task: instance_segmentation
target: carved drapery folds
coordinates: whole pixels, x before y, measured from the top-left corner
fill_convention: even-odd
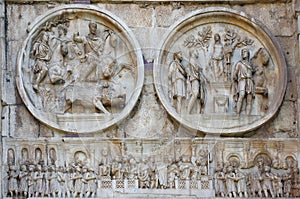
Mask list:
[[[156,89],[159,97],[167,111],[178,121],[185,126],[208,133],[238,134],[252,130],[260,126],[267,121],[275,114],[282,102],[286,85],[286,64],[282,53],[275,39],[254,19],[233,10],[222,8],[210,8],[191,13],[170,28],[168,34],[163,40],[159,54],[154,67],[154,76]]]
[[[59,147],[62,140],[54,139],[46,143],[42,140],[37,140],[35,146],[26,146],[31,140],[23,140],[18,142],[8,139],[4,140],[7,149],[4,159],[8,160],[4,167],[4,194],[9,197],[21,196],[36,197],[111,197],[115,191],[121,191],[127,194],[141,194],[157,192],[163,195],[177,194],[184,196],[191,194],[207,197],[249,197],[253,198],[282,197],[299,197],[299,172],[297,154],[300,141],[286,140],[268,141],[245,139],[243,141],[231,139],[217,140],[187,139],[139,141],[134,139],[120,140],[116,139],[111,142],[106,142],[102,140],[90,139],[87,146],[79,139],[66,139],[63,147]],[[27,148],[28,156],[24,156],[24,148]],[[140,153],[139,147],[148,149]]]
[[[17,80],[19,92],[24,102],[32,114],[37,118],[48,125],[64,131],[81,133],[98,131],[106,128],[116,123],[128,115],[137,100],[143,84],[143,63],[139,45],[126,25],[110,13],[95,7],[75,6],[63,6],[53,10],[41,17],[28,29],[29,34],[20,51],[18,61],[18,76]]]

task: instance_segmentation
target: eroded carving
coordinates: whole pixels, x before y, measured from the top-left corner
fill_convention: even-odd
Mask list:
[[[274,38],[258,24],[254,26],[251,20],[247,17],[237,20],[239,14],[232,10],[210,11],[199,12],[192,18],[187,18],[188,24],[184,19],[177,23],[178,29],[170,31],[166,38],[154,69],[155,85],[159,96],[168,112],[176,119],[189,127],[209,133],[240,133],[257,127],[263,124],[260,120],[265,122],[275,114],[281,103],[284,94],[286,82],[286,70],[283,56]],[[204,22],[207,17],[213,19],[213,23]],[[275,97],[275,93],[280,89],[280,98]],[[230,20],[235,20],[238,25],[233,25]],[[213,17],[208,13],[214,13]],[[222,20],[225,15],[226,19]]]
[[[165,144],[169,141],[153,140],[147,144],[143,142],[136,146],[137,140],[115,140],[109,144],[91,140],[92,151],[99,151],[98,156],[93,159],[87,151],[79,149],[83,146],[66,140],[65,148],[56,148],[58,154],[66,154],[62,156],[57,156],[57,161],[53,162],[49,159],[42,157],[42,161],[36,161],[34,156],[23,163],[21,151],[25,146],[21,144],[15,148],[7,147],[6,155],[9,149],[17,151],[14,165],[5,165],[8,176],[4,176],[5,193],[7,197],[52,197],[68,198],[72,197],[85,198],[103,197],[103,194],[111,194],[115,191],[124,191],[124,193],[151,193],[155,190],[161,194],[194,193],[200,196],[211,197],[270,198],[299,197],[299,168],[296,156],[299,144],[298,140],[276,141],[267,141],[247,139],[239,140],[227,139],[217,140],[203,139],[183,140],[178,139],[170,141],[173,144]],[[43,148],[41,139],[36,146],[27,148],[30,152],[34,152],[38,147],[42,154],[61,140],[50,140],[49,146]],[[137,154],[137,149],[141,147],[145,149],[156,148],[158,144],[161,148],[156,152]],[[75,148],[72,153],[68,150]],[[27,142],[22,139],[22,143]],[[94,168],[98,168],[95,173]]]
[[[52,127],[66,131],[77,132],[92,132],[113,125],[118,117],[128,115],[130,110],[123,111],[128,104],[133,107],[134,103],[129,102],[137,100],[143,79],[142,58],[136,41],[122,22],[117,22],[111,14],[100,16],[96,14],[107,12],[96,8],[88,9],[83,6],[66,6],[58,9],[42,21],[37,23],[38,28],[32,30],[29,35],[29,39],[25,43],[19,58],[19,80],[18,87],[22,97],[29,109],[36,117]],[[30,53],[29,58],[25,56]],[[63,9],[64,13],[59,12]]]

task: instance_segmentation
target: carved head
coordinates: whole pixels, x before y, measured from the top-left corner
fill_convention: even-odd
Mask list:
[[[173,59],[176,60],[182,61],[182,53],[180,50],[179,52],[175,52],[173,55]]]
[[[220,42],[220,35],[218,33],[214,35],[215,44],[216,43]]]
[[[98,25],[94,22],[92,20],[89,24],[89,30],[91,34],[96,34],[97,26]]]
[[[242,48],[241,55],[244,60],[248,60],[250,56],[250,53],[248,49],[244,48],[243,50]]]
[[[59,36],[66,35],[67,33],[67,27],[65,25],[61,24],[60,23],[57,27]]]

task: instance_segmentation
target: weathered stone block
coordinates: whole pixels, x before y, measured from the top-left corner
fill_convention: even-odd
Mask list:
[[[39,127],[38,121],[34,118],[32,116],[27,109],[23,106],[10,106],[9,124],[10,130],[9,128],[10,136],[17,138],[27,138],[31,137],[32,138],[36,138],[38,137]]]
[[[292,10],[292,5],[290,4],[279,3],[275,4],[271,4],[260,4],[258,7],[257,4],[253,4],[246,6],[233,6],[234,9],[240,10],[246,12],[246,13],[251,15],[261,21],[265,26],[269,28],[273,35],[278,36],[291,36],[295,33],[296,29],[296,22],[294,19],[294,14]]]
[[[119,17],[130,27],[151,27],[153,22],[153,16],[152,18],[153,8],[142,8],[138,6],[140,5],[134,4],[108,4],[104,7]]]

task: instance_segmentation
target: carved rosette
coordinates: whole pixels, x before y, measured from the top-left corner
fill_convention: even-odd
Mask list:
[[[19,52],[17,68],[17,84],[20,95],[24,103],[32,114],[42,122],[49,126],[66,132],[83,133],[98,132],[118,123],[127,116],[133,108],[140,94],[143,85],[144,73],[142,54],[139,45],[132,32],[121,20],[111,13],[95,6],[69,5],[53,9],[41,16],[28,27],[28,35]]]
[[[278,110],[283,100],[287,79],[285,59],[277,42],[271,34],[260,22],[244,13],[225,8],[208,8],[191,13],[180,20],[170,28],[163,41],[154,67],[154,80],[157,93],[163,105],[170,115],[186,127],[208,133],[236,135],[253,130],[261,126],[273,117]]]

